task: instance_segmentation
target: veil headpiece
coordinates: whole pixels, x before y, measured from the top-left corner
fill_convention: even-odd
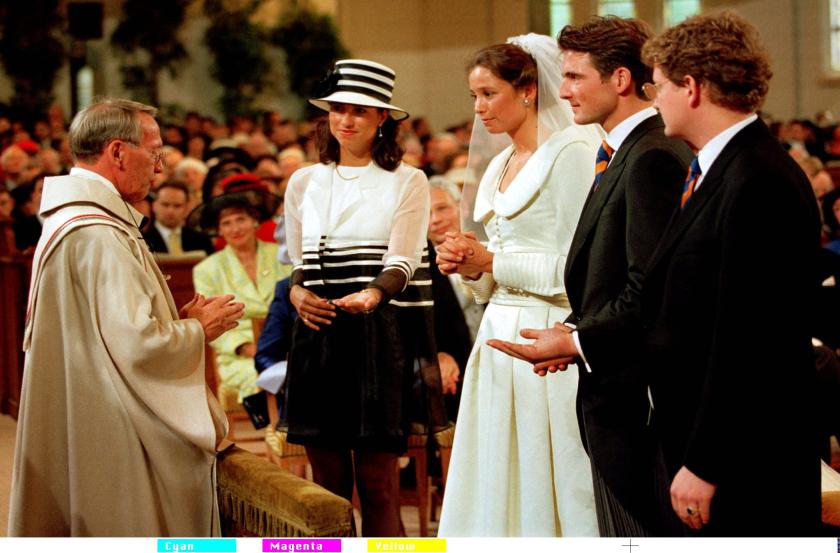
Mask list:
[[[555,40],[548,36],[534,33],[508,38],[507,43],[518,46],[534,59],[538,72],[537,91],[538,127],[537,134],[538,146],[542,144],[554,134],[574,124],[574,116],[569,103],[558,96],[562,82],[561,53]],[[473,221],[473,211],[479,184],[490,161],[499,153],[512,143],[510,136],[506,133],[490,134],[477,114],[474,120],[469,149],[468,166],[469,178],[465,180],[461,204],[461,218],[462,230],[475,232],[479,239],[485,240],[484,226]],[[602,133],[596,125],[577,126],[582,136],[596,148],[602,138]]]

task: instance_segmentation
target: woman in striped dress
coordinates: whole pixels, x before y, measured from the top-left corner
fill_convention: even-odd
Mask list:
[[[402,151],[396,142],[397,121],[409,115],[403,110],[390,104],[395,74],[388,67],[365,60],[342,60],[323,82],[323,92],[310,102],[330,113],[318,130],[320,164],[296,170],[286,191],[287,243],[294,266],[289,297],[299,316],[293,332],[287,383],[288,441],[305,445],[316,483],[350,500],[355,480],[361,502],[363,535],[393,536],[401,534],[397,458],[405,450],[410,423],[417,420],[433,426],[443,420],[438,367],[426,361],[436,358],[431,333],[431,292],[426,243],[429,203],[428,183],[423,172],[401,163]],[[434,418],[421,400],[434,398]]]

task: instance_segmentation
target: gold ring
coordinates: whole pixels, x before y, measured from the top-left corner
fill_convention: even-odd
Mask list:
[[[692,515],[698,514],[698,512],[696,508],[688,507],[687,506],[686,511],[689,516],[694,516]]]
[[[302,316],[305,321],[308,321],[309,319],[308,314],[304,313]]]

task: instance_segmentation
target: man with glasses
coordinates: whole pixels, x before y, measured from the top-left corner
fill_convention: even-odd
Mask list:
[[[40,212],[45,216],[44,231],[33,258],[32,277],[23,347],[26,355],[13,471],[8,536],[207,536],[220,534],[215,489],[215,460],[226,434],[225,415],[204,382],[204,346],[237,324],[244,305],[232,302],[233,296],[193,299],[178,313],[164,278],[139,234],[140,215],[129,203],[145,198],[161,166],[161,139],[154,108],[126,100],[104,99],[82,110],[71,124],[69,135],[75,165],[68,176],[46,178]]]
[[[581,434],[591,460],[600,534],[609,537],[671,534],[672,518],[659,516],[668,507],[664,468],[656,472],[658,461],[651,406],[639,346],[638,299],[646,265],[678,203],[681,185],[692,153],[684,142],[665,138],[664,125],[642,88],[651,81],[651,69],[641,61],[641,46],[653,35],[650,27],[640,20],[596,16],[582,25],[564,27],[557,40],[563,55],[563,82],[559,95],[570,102],[577,124],[600,124],[607,134],[598,154],[596,176],[578,224],[565,267],[566,289],[573,311],[566,324],[532,333],[538,342],[527,348],[509,344],[503,350],[537,363],[545,358],[532,357],[533,349],[554,345],[548,356],[574,356],[579,367],[578,418]]]
[[[704,536],[816,536],[820,528],[820,476],[818,430],[814,414],[815,362],[810,337],[813,301],[819,285],[820,222],[813,191],[803,171],[785,151],[756,113],[767,94],[772,73],[767,54],[755,27],[730,11],[715,15],[691,17],[646,44],[643,57],[654,67],[653,80],[658,88],[655,104],[665,122],[666,135],[683,138],[698,152],[684,186],[680,211],[666,232],[649,265],[640,300],[649,348],[647,360],[662,446],[672,483],[670,490],[673,509],[686,526]]]

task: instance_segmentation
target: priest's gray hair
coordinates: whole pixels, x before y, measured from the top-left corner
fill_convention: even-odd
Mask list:
[[[112,140],[121,140],[137,145],[142,142],[142,131],[138,113],[146,113],[153,117],[158,113],[156,108],[134,101],[117,98],[101,98],[96,100],[77,114],[70,125],[69,134],[70,148],[75,161],[95,162]]]

